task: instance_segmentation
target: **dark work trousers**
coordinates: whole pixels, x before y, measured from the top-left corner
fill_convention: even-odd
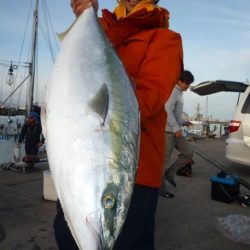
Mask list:
[[[158,195],[158,189],[137,185],[136,186],[132,198],[128,213],[122,231],[117,240],[114,249],[117,250],[154,250],[154,243],[155,215],[157,207]]]
[[[71,233],[66,221],[64,217],[64,214],[60,203],[58,199],[57,202],[57,213],[54,222],[54,229],[56,241],[58,246],[59,250],[78,250],[78,248]]]
[[[155,213],[156,213],[158,197],[158,189],[137,185],[136,184],[134,191],[128,213],[122,230],[114,246],[114,250],[154,250]],[[60,250],[76,250],[78,249],[65,220],[62,209],[59,202],[57,202],[57,206],[58,210],[54,223],[54,227],[56,239],[58,246]]]
[[[25,144],[25,151],[26,155],[37,155],[38,153],[38,149],[37,145],[30,144],[32,145],[29,144]]]

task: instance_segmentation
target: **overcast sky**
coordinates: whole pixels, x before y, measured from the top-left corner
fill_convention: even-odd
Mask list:
[[[181,34],[183,41],[185,68],[193,72],[195,79],[194,85],[204,81],[220,79],[241,81],[245,81],[249,77],[250,69],[250,0],[161,0],[159,4],[169,10],[170,14],[170,28]],[[29,11],[32,0],[0,0],[0,63],[4,60],[10,61],[11,60],[18,61],[20,56]],[[222,92],[208,97],[208,115],[212,115],[215,118],[225,119],[230,120],[237,101],[237,94],[233,94]],[[49,11],[51,21],[56,32],[64,31],[74,20],[74,16],[69,5],[70,0],[46,0]],[[42,35],[40,33],[38,54],[39,62],[38,70],[40,87],[38,89],[40,93],[44,93],[46,83],[52,64],[50,53]],[[185,102],[184,109],[189,115],[193,115],[196,111],[197,105],[199,102],[205,115],[206,97],[201,97],[189,91],[185,93]],[[11,88],[5,82],[8,67],[0,64],[0,97],[3,100]],[[100,9],[105,8],[112,10],[116,4],[116,0],[100,0]],[[29,58],[24,46],[21,61],[27,61]],[[28,34],[24,43],[29,45],[30,41],[30,34]],[[42,9],[40,6],[40,15],[41,23],[43,22],[42,13]],[[44,98],[40,95],[39,99],[40,101]]]

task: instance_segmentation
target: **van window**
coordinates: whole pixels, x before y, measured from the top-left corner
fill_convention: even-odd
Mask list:
[[[246,114],[250,114],[250,93],[249,93],[242,108],[242,109],[241,113]]]

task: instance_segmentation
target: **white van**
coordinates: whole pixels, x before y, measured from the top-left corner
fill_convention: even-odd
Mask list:
[[[240,98],[235,111],[231,120],[228,125],[228,129],[229,135],[226,141],[226,152],[225,156],[230,161],[250,166],[250,85],[240,82],[220,80],[217,81],[211,81],[203,82],[191,88],[191,92],[192,91],[200,95],[206,95],[216,93],[222,91],[243,93]]]

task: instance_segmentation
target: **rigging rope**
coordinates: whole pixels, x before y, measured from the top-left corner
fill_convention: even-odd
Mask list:
[[[29,22],[32,10],[32,4],[33,0],[31,0],[29,6],[29,8],[26,22],[24,34],[22,41],[21,48],[19,56],[18,62],[17,66],[18,65],[17,71],[15,79],[16,79],[19,71],[18,68],[19,70],[20,63],[22,56],[23,51],[26,38]],[[20,104],[20,100],[22,95],[23,85],[22,85],[19,92],[17,103],[17,108],[19,108]],[[27,75],[26,71],[28,70],[26,68],[24,72],[23,73],[22,79],[25,75]],[[28,59],[27,61],[29,61]]]
[[[54,62],[56,53],[60,50],[59,49],[58,43],[56,37],[56,33],[54,30],[50,15],[48,6],[47,5],[46,0],[42,0],[42,7],[44,20],[45,24],[45,29],[40,21],[39,25],[40,24],[41,31],[44,36],[44,38],[50,51],[53,62]],[[55,51],[53,48],[52,41],[50,34],[52,34],[54,39],[54,43],[56,48],[56,52]],[[50,29],[51,26],[51,31]]]
[[[32,11],[34,4],[34,0],[30,0],[27,16],[26,25],[25,24],[24,34],[22,39],[19,57],[17,64],[17,69],[14,76],[13,86],[11,86],[11,93],[7,98],[10,102],[10,107],[12,106],[14,97],[13,94],[19,89],[17,96],[17,107],[19,108],[21,101],[22,96],[27,100],[27,93],[23,93],[24,87],[23,81],[16,87],[17,83],[17,79],[23,79],[27,80],[27,73],[30,77],[30,73],[27,72],[28,68],[28,62],[26,66],[21,66],[21,58],[23,58],[24,50],[26,42],[27,38],[28,29],[29,29],[30,20],[32,17]],[[38,17],[38,28],[42,35],[45,41],[47,47],[49,51],[53,62],[55,61],[55,56],[59,50],[58,42],[56,37],[56,33],[54,30],[51,19],[48,6],[46,0],[40,0],[41,6],[42,6],[43,20]],[[30,61],[31,50],[32,44],[32,38],[31,38],[28,46],[26,46],[28,48],[26,62]],[[34,81],[38,82],[38,64],[36,64],[35,75],[35,79]],[[38,84],[36,84],[36,96],[38,97],[39,90],[38,88]],[[20,71],[20,67],[25,67],[25,71]],[[38,50],[36,54],[36,59],[38,59]],[[6,103],[7,99],[3,102]]]

